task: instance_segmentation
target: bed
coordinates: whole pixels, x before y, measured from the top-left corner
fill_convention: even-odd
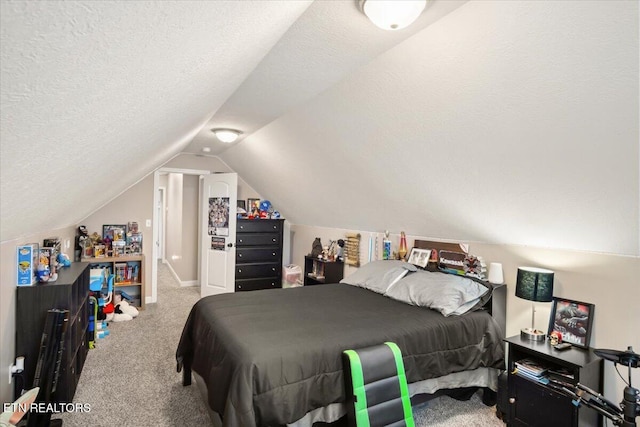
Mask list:
[[[499,370],[504,368],[504,346],[505,287],[482,283],[488,291],[473,301],[457,301],[471,309],[463,315],[419,306],[416,301],[403,301],[403,296],[415,299],[412,288],[427,272],[408,271],[398,278],[377,271],[366,276],[366,265],[358,270],[363,281],[345,279],[343,283],[217,295],[203,298],[194,305],[185,324],[176,354],[178,370],[183,372],[183,385],[191,384],[192,374],[203,383],[208,407],[219,415],[225,427],[308,425],[317,420],[332,422],[344,414],[344,384],[341,355],[345,349],[366,347],[388,341],[396,342],[401,350],[411,393],[430,393],[440,388],[454,388],[470,385],[494,388]],[[431,272],[446,278],[454,276]],[[391,268],[390,261],[385,261],[385,268]]]

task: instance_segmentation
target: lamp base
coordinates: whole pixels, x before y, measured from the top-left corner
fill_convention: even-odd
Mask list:
[[[533,341],[545,341],[546,337],[546,334],[542,331],[535,329],[528,328],[525,328],[521,329],[521,338]]]

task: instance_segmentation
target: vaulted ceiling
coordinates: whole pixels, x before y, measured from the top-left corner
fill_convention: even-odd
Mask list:
[[[77,223],[179,152],[199,153],[207,146],[295,223],[374,231],[393,229],[436,238],[519,244],[640,255],[640,186],[638,54],[638,1],[431,1],[417,22],[405,30],[387,33],[373,26],[359,10],[357,1],[282,1],[142,2],[1,2],[0,241]],[[216,143],[209,129],[232,126],[244,132],[238,143],[226,146]]]

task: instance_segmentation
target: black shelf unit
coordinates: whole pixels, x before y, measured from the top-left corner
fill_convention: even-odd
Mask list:
[[[56,394],[56,402],[72,402],[80,375],[88,352],[87,332],[89,312],[88,298],[89,290],[89,269],[86,263],[73,263],[72,265],[58,270],[58,277],[55,282],[17,287],[16,324],[16,357],[24,355],[24,376],[27,384],[19,384],[26,389],[32,388],[41,339],[48,310],[53,309],[69,310],[69,318],[64,340],[64,347]],[[20,390],[14,389],[15,399],[19,397]]]
[[[337,283],[343,278],[344,272],[344,263],[340,261],[331,261],[305,256],[304,283],[305,286],[329,283]]]
[[[507,422],[508,426],[580,427],[602,427],[602,417],[593,409],[582,406],[578,407],[573,404],[571,398],[539,382],[526,378],[515,373],[516,362],[526,358],[533,359],[555,370],[562,368],[574,378],[566,378],[562,380],[572,384],[580,383],[596,391],[602,391],[603,381],[603,360],[595,355],[592,348],[585,349],[574,347],[563,351],[555,350],[547,341],[539,342],[524,339],[518,335],[506,339],[509,351],[508,362],[508,406]]]
[[[236,229],[236,255],[235,278],[235,292],[277,288],[282,288],[282,265],[283,225],[284,219],[238,219]]]

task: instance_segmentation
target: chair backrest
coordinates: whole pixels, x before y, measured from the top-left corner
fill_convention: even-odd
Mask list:
[[[391,426],[396,427],[414,427],[414,423],[407,383],[401,351],[395,343],[385,342],[384,344],[353,350],[347,350],[343,352],[343,361],[348,413],[348,421],[351,426],[364,427]]]

